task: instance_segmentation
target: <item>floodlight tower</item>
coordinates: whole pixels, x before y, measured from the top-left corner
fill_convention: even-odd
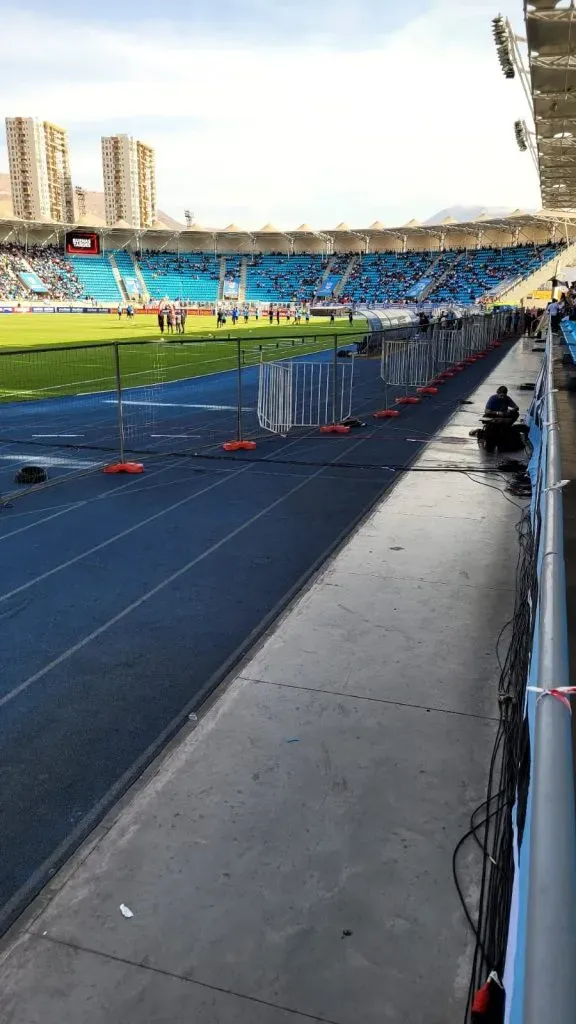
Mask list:
[[[492,30],[500,65],[505,78],[511,80],[518,76],[521,82],[532,119],[534,118],[531,87],[529,75],[519,45],[526,42],[526,38],[515,34],[508,19],[500,14],[492,20]],[[527,126],[525,120],[519,119],[514,124],[515,137],[519,148],[521,152],[529,151],[537,171],[539,171],[538,159],[534,141],[535,133],[530,131]]]

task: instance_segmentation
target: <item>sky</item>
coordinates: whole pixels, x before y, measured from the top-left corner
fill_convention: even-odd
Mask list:
[[[232,222],[253,230],[270,221],[285,230],[306,222],[317,228],[330,228],[342,221],[363,228],[377,219],[392,227],[454,205],[539,209],[538,179],[529,155],[517,151],[512,122],[529,114],[519,81],[506,81],[500,70],[491,31],[491,18],[501,11],[522,31],[522,0],[442,0],[354,0],[169,0],[164,4],[141,0],[100,0],[81,9],[76,0],[0,1],[3,50],[0,65],[0,116],[39,116],[68,129],[74,184],[101,190],[100,135],[127,131],[156,147],[158,206],[181,221],[187,208],[203,226],[222,227]],[[0,143],[0,172],[9,169],[3,134]]]

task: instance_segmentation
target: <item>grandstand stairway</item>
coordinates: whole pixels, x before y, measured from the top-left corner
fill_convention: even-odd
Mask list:
[[[456,267],[458,263],[463,261],[466,253],[448,253],[444,252],[439,255],[430,268],[429,275],[432,279],[431,283],[424,290],[419,297],[420,302],[425,301],[434,289],[439,287],[448,274]]]
[[[109,253],[111,264],[116,267],[119,273],[120,277],[121,290],[126,294],[128,300],[134,299],[135,294],[146,300],[149,296],[144,280],[133,253],[130,252],[125,249],[122,249]]]
[[[335,298],[343,294],[345,286],[352,272],[361,260],[361,255],[353,255],[349,260],[347,265],[339,281],[335,287],[333,294]]]
[[[131,257],[133,264],[134,274],[139,283],[141,296],[145,302],[149,302],[150,296],[143,277],[138,261],[133,254]]]
[[[117,264],[114,254],[111,251],[108,255],[108,259],[118,288],[125,302],[129,302],[130,297]]]
[[[222,301],[224,294],[224,286],[226,274],[226,259],[223,255],[220,259],[219,281],[218,288],[218,293],[217,295],[218,301]]]
[[[239,290],[238,301],[244,304],[246,296],[247,273],[248,257],[243,257],[241,261],[240,267]]]
[[[336,258],[337,257],[333,256],[329,258],[322,275],[316,286],[314,293],[315,298],[322,289],[324,285],[327,281],[331,274],[331,270],[335,263]]]

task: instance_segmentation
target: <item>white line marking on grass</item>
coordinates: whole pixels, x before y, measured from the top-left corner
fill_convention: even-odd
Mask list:
[[[86,646],[148,601],[237,536],[262,518],[323,473],[328,468],[363,443],[361,438],[343,453],[335,458],[332,463],[318,468],[314,473],[302,480],[287,492],[231,531],[224,537],[210,546],[203,552],[152,588],[89,634],[84,637],[27,679],[0,698],[0,708],[4,706]],[[224,479],[228,480],[248,470],[251,466],[246,466]]]
[[[4,389],[0,389],[0,396],[5,397],[11,397],[15,396],[22,397],[35,396],[39,393],[35,390],[24,390]]]

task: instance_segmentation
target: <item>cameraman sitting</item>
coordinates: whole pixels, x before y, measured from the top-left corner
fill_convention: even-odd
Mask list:
[[[489,398],[485,408],[484,418],[498,423],[503,426],[510,426],[518,419],[519,413],[519,408],[515,402],[511,399],[505,386],[500,386],[496,393]]]

